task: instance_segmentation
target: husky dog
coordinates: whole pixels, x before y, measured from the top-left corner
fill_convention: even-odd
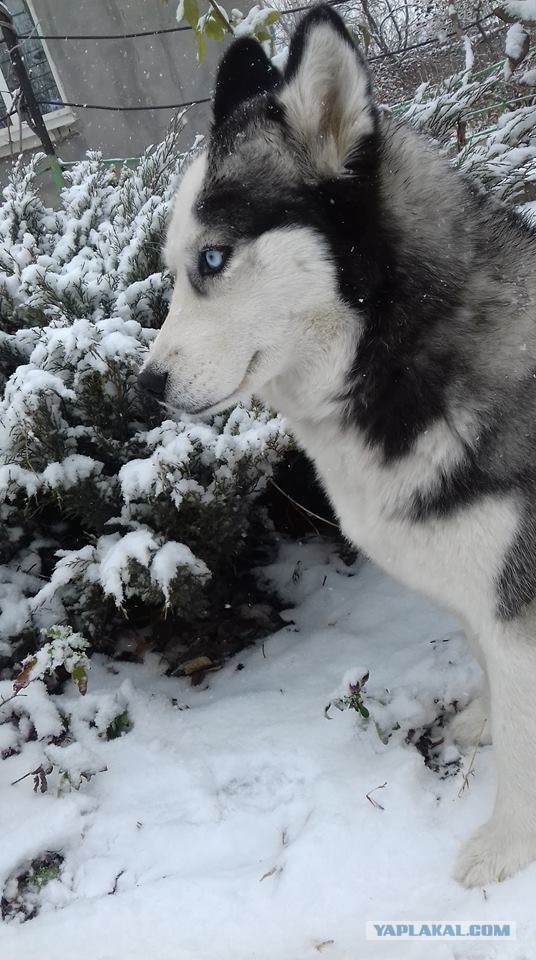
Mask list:
[[[194,414],[210,415],[229,407],[244,393],[258,395],[285,415],[294,435],[313,461],[347,536],[391,575],[458,614],[486,676],[482,696],[455,718],[455,736],[467,744],[493,736],[499,776],[495,805],[489,820],[462,846],[454,876],[468,887],[501,880],[536,858],[536,234],[514,213],[486,197],[458,173],[427,139],[380,113],[374,101],[367,66],[338,16],[327,6],[317,6],[304,17],[293,36],[284,77],[272,66],[257,41],[235,40],[222,59],[215,90],[212,128],[206,151],[191,164],[180,184],[167,239],[166,259],[176,278],[169,313],[140,375],[142,385],[167,404]]]

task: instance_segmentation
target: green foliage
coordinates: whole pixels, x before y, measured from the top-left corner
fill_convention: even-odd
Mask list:
[[[199,12],[197,0],[182,0],[182,16],[180,16],[180,7],[177,13],[177,19],[179,22],[183,19],[194,29],[196,28],[199,17]]]
[[[69,674],[83,696],[87,690],[87,674],[89,663],[86,651],[89,644],[80,634],[76,633],[68,626],[54,626],[42,631],[42,637],[45,641],[35,654],[27,657],[22,661],[22,668],[13,685],[16,694],[30,683],[48,676],[61,668]]]
[[[365,23],[358,22],[350,26],[350,32],[353,38],[359,45],[363,47],[365,54],[368,52],[372,39],[370,31],[368,27]]]
[[[48,851],[31,860],[30,865],[6,881],[1,901],[1,914],[4,921],[14,920],[23,921],[33,919],[39,912],[41,892],[48,884],[60,878],[63,861],[62,853]]]
[[[197,49],[197,59],[199,63],[203,62],[206,51],[206,40],[215,41],[222,41],[227,34],[253,37],[262,42],[272,45],[272,37],[271,28],[279,20],[280,12],[272,8],[254,6],[245,17],[240,10],[234,9],[229,13],[217,0],[211,0],[208,9],[204,14],[200,14],[197,0],[180,0],[177,11],[177,20],[186,22],[194,31]]]
[[[364,705],[362,689],[358,683],[355,687],[351,688],[349,693],[330,701],[326,707],[324,712],[326,719],[331,719],[329,715],[329,711],[332,706],[341,711],[349,709],[354,711],[365,720],[369,720],[370,714],[368,708]],[[361,681],[364,685],[365,680]]]
[[[58,879],[61,873],[61,862],[59,857],[51,858],[49,857],[44,860],[35,862],[29,875],[28,882],[33,885],[39,890],[44,886],[53,880]]]
[[[93,646],[112,653],[127,622],[149,645],[174,632],[186,639],[200,635],[202,623],[214,623],[232,580],[252,546],[256,501],[288,441],[281,420],[255,404],[217,417],[208,425],[163,419],[162,410],[140,395],[136,384],[139,367],[168,309],[172,280],[161,260],[160,250],[175,180],[185,160],[176,147],[181,125],[175,125],[163,143],[148,151],[135,169],[111,170],[94,154],[70,169],[56,212],[42,206],[34,180],[40,162],[17,163],[0,212],[0,289],[7,291],[0,325],[0,358],[3,394],[0,404],[0,522],[3,538],[0,591],[6,599],[0,623],[0,647],[8,659],[36,649],[22,668],[29,679],[42,661],[45,645],[68,641],[47,632],[50,627],[82,632]],[[82,692],[86,682],[83,663],[68,670]]]
[[[132,729],[133,724],[127,709],[125,709],[111,721],[106,730],[106,740],[113,740],[121,737],[127,733]]]

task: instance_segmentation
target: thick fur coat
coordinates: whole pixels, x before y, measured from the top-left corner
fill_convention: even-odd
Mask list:
[[[536,857],[536,726],[533,707],[536,672],[536,235],[517,214],[493,201],[455,171],[433,143],[380,112],[374,102],[366,64],[336,13],[322,5],[305,16],[293,37],[284,78],[274,69],[255,40],[235,41],[221,63],[214,101],[214,122],[207,149],[191,165],[180,184],[167,238],[166,258],[176,280],[170,310],[140,377],[142,384],[170,406],[206,416],[226,408],[245,393],[255,393],[284,414],[297,439],[314,462],[347,536],[393,576],[452,610],[462,621],[485,674],[482,696],[454,719],[456,737],[467,745],[493,736],[497,761],[497,797],[490,819],[463,845],[454,873],[467,886],[503,879]]]

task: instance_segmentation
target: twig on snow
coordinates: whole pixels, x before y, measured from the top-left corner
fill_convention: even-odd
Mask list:
[[[372,806],[381,810],[386,809],[380,803],[371,796],[376,790],[382,789],[386,787],[388,782],[386,780],[384,783],[370,790],[366,795],[367,801],[368,799]]]

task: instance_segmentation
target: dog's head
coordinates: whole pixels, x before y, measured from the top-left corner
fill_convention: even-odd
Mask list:
[[[195,414],[225,409],[243,393],[260,393],[278,378],[296,378],[330,347],[346,296],[339,256],[349,252],[351,243],[346,186],[361,170],[361,190],[366,194],[370,150],[374,149],[378,123],[366,65],[340,18],[328,7],[321,5],[304,18],[293,36],[284,77],[269,61],[259,43],[246,38],[233,42],[219,67],[213,107],[213,124],[207,150],[190,165],[179,186],[164,254],[176,281],[169,312],[140,376],[143,385],[168,404]]]

